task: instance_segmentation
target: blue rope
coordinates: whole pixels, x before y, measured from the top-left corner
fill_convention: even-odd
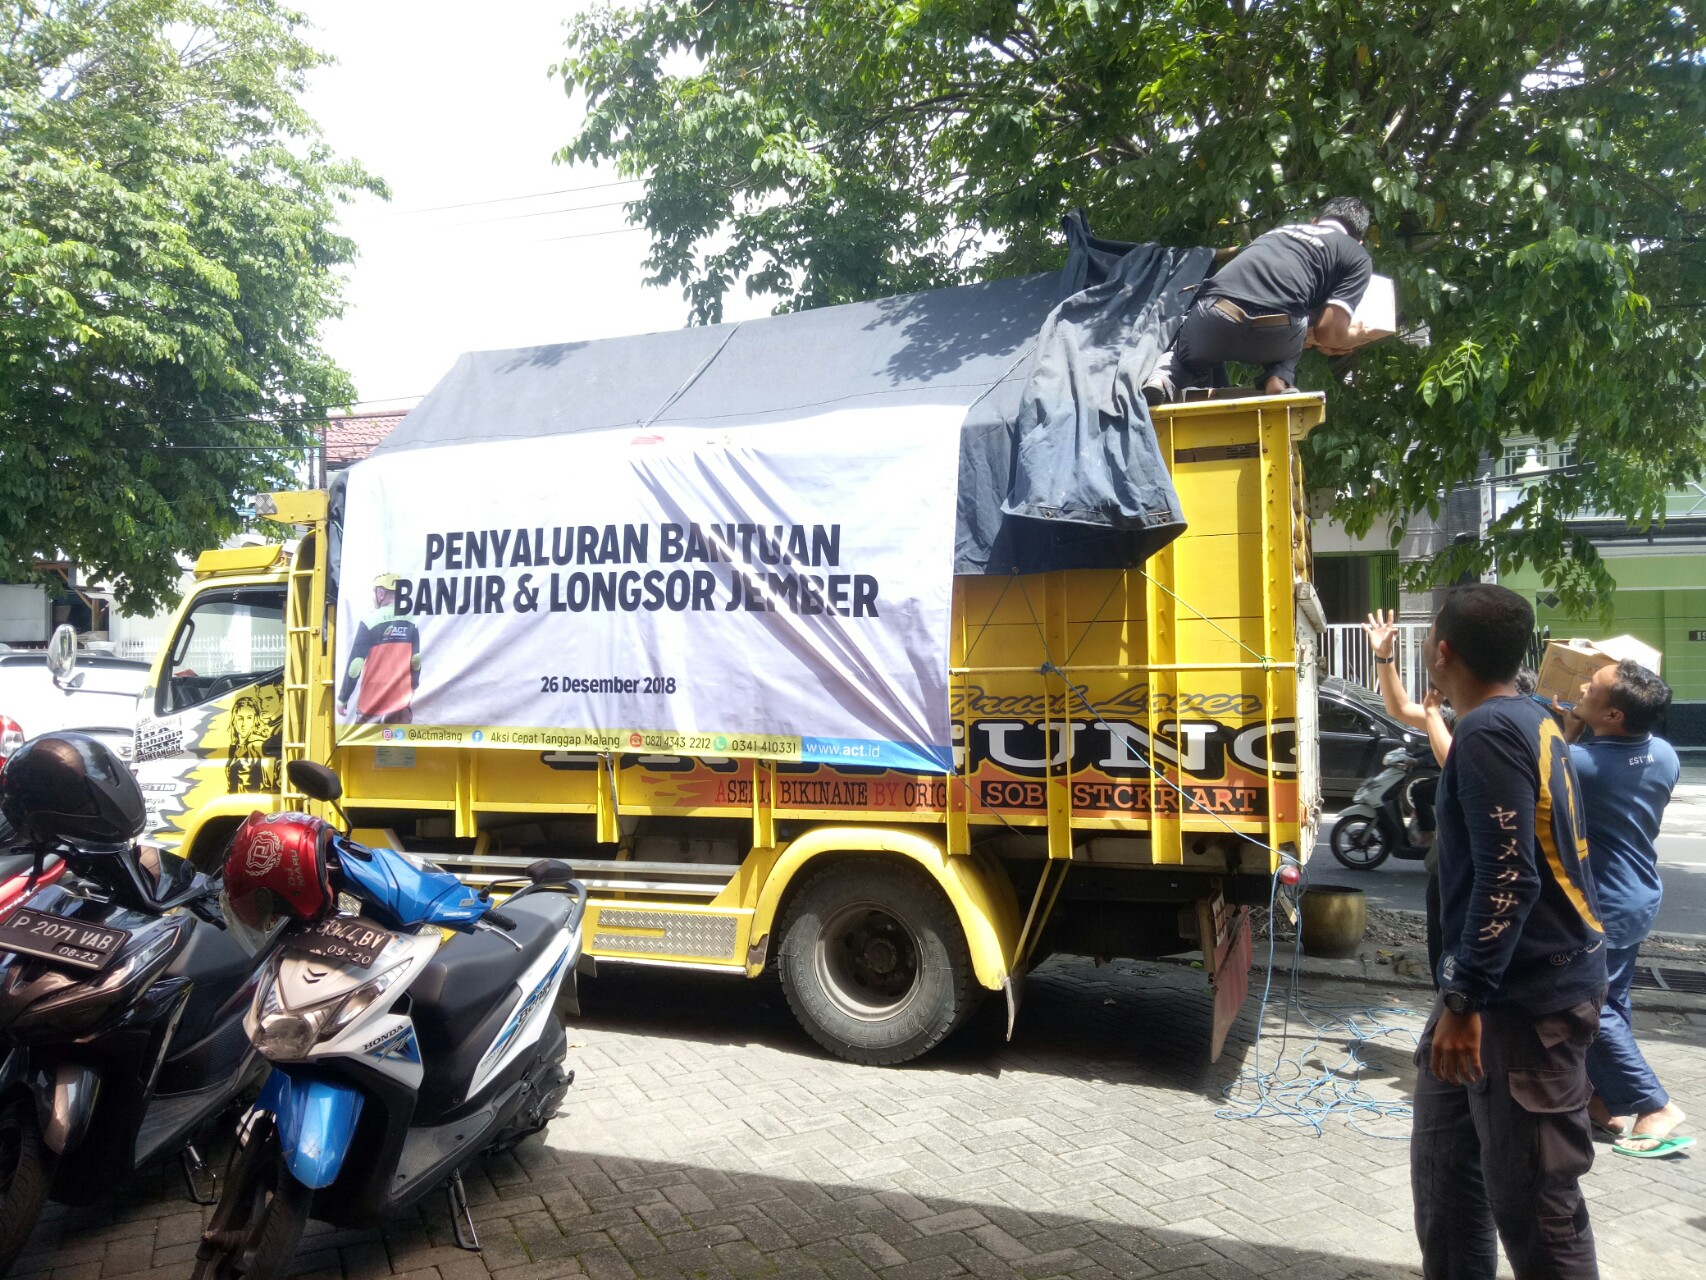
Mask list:
[[[1413,1115],[1410,1103],[1378,1099],[1364,1090],[1361,1077],[1367,1065],[1359,1051],[1367,1043],[1389,1037],[1413,1050],[1419,1038],[1416,1029],[1387,1021],[1389,1017],[1419,1019],[1422,1015],[1405,1007],[1382,1008],[1331,1003],[1304,995],[1299,989],[1298,962],[1301,955],[1301,928],[1293,942],[1293,964],[1286,989],[1279,1048],[1271,1066],[1263,1068],[1262,1057],[1268,1009],[1273,993],[1275,954],[1274,914],[1281,892],[1279,874],[1273,876],[1270,889],[1267,969],[1260,1003],[1251,1065],[1222,1090],[1230,1105],[1216,1110],[1217,1119],[1278,1119],[1307,1127],[1320,1137],[1331,1118],[1342,1117],[1351,1129],[1365,1136],[1388,1141],[1407,1141],[1410,1133],[1377,1133],[1364,1126],[1381,1121],[1407,1120]],[[1312,1070],[1309,1061],[1330,1051],[1324,1042],[1329,1036],[1349,1038],[1344,1058],[1335,1066]],[[1295,1016],[1314,1037],[1289,1057],[1285,1051]],[[1297,859],[1282,851],[1283,865],[1302,866]]]
[[[1335,1004],[1308,997],[1299,990],[1298,961],[1301,957],[1301,928],[1296,933],[1278,1056],[1270,1069],[1261,1066],[1266,1017],[1272,994],[1275,953],[1274,911],[1281,890],[1278,870],[1270,881],[1267,967],[1256,1029],[1252,1064],[1222,1091],[1230,1105],[1216,1110],[1217,1119],[1279,1118],[1308,1127],[1319,1137],[1330,1119],[1340,1115],[1355,1132],[1382,1140],[1409,1141],[1408,1127],[1400,1134],[1373,1133],[1363,1125],[1380,1120],[1407,1120],[1413,1115],[1410,1103],[1379,1100],[1362,1089],[1361,1074],[1368,1065],[1359,1054],[1360,1046],[1383,1037],[1395,1037],[1414,1048],[1420,1036],[1415,1029],[1386,1022],[1384,1015],[1417,1019],[1423,1016],[1405,1007],[1382,1008]],[[1288,865],[1303,870],[1300,858],[1236,828],[1201,805],[1129,740],[1126,747],[1151,774],[1180,794],[1181,812],[1196,811],[1217,821],[1234,836],[1279,857],[1281,870]],[[1104,731],[1114,732],[1085,689],[1056,664],[1033,608],[1032,614],[1046,659],[1039,671],[1058,676]],[[1343,1035],[1351,1042],[1343,1060],[1333,1068],[1313,1072],[1307,1063],[1318,1052],[1327,1052],[1326,1037]],[[1284,1055],[1294,1015],[1315,1037],[1292,1057]],[[1255,1098],[1247,1102],[1240,1094],[1253,1089]],[[1295,889],[1289,898],[1296,909]],[[1257,654],[1264,665],[1272,660]]]

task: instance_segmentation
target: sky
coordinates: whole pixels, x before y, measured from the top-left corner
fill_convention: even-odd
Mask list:
[[[617,202],[640,191],[605,170],[553,164],[551,156],[572,137],[577,117],[560,81],[545,74],[565,49],[563,21],[589,0],[491,0],[475,7],[438,0],[294,0],[313,25],[308,41],[339,61],[312,76],[305,102],[335,152],[358,160],[392,187],[390,202],[364,197],[342,213],[341,228],[358,243],[361,255],[348,271],[346,314],[323,331],[327,351],[353,376],[362,410],[407,405],[428,391],[463,351],[582,340],[681,327],[689,310],[678,289],[644,285],[645,232],[628,228]],[[775,302],[730,295],[727,320],[767,314]]]

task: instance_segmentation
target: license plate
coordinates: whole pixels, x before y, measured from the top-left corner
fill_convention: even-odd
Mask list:
[[[0,949],[28,955],[62,966],[90,972],[100,972],[117,956],[129,935],[128,931],[20,908],[0,923]]]
[[[396,936],[393,932],[376,928],[358,919],[334,917],[322,922],[312,930],[289,935],[284,944],[293,953],[310,955],[368,968]]]

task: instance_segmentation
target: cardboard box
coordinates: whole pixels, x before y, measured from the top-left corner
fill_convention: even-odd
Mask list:
[[[1352,324],[1362,326],[1365,332],[1359,335],[1359,346],[1393,335],[1396,330],[1396,301],[1395,284],[1393,279],[1376,274],[1372,276],[1363,297],[1352,316]]]
[[[1537,694],[1543,698],[1556,698],[1560,703],[1573,704],[1578,700],[1581,685],[1590,679],[1599,668],[1626,659],[1632,659],[1657,674],[1661,674],[1662,653],[1628,634],[1605,640],[1595,641],[1576,639],[1548,642],[1538,675]]]

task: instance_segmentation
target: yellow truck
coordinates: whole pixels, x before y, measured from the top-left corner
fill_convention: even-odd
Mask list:
[[[448,637],[513,624],[526,574],[510,566],[499,617],[473,617],[485,597],[479,573],[440,586],[408,572],[353,577],[356,488],[272,495],[269,518],[299,535],[284,544],[204,552],[157,665],[138,728],[137,758],[156,837],[202,865],[216,864],[233,827],[252,810],[311,807],[290,789],[282,763],[305,756],[336,767],[358,839],[425,856],[479,883],[548,855],[570,860],[590,888],[586,952],[598,962],[684,967],[753,978],[775,967],[801,1026],[830,1052],[861,1063],[901,1063],[937,1045],[988,992],[1005,998],[1011,1031],[1026,973],[1050,953],[1147,958],[1201,950],[1215,1056],[1244,997],[1251,952],[1249,906],[1268,903],[1273,875],[1312,848],[1319,805],[1314,747],[1318,640],[1325,628],[1314,594],[1298,443],[1323,417],[1320,395],[1293,394],[1163,406],[1152,412],[1153,443],[1189,525],[1139,563],[1102,567],[945,571],[946,697],[952,749],[937,767],[849,750],[850,764],[812,755],[810,735],[673,734],[619,722],[572,730],[516,729],[519,714],[495,709],[484,727],[437,723],[426,711]],[[1025,342],[1002,340],[991,364],[942,353],[956,333],[931,332],[927,386],[983,367],[947,408],[960,416],[970,395],[1035,383],[1005,372]],[[364,665],[347,631],[394,644],[388,679],[402,701],[360,711]],[[499,452],[498,432],[414,460],[456,474]],[[454,676],[494,701],[521,694],[490,654]],[[674,429],[665,413],[623,427],[624,448],[647,449]],[[471,554],[473,532],[423,536],[427,559]],[[401,612],[398,600],[459,594],[465,614]],[[611,600],[628,588],[643,614],[645,572],[609,572]],[[1055,314],[1060,289],[1051,282],[1027,295],[1034,318]],[[656,625],[684,625],[660,569]],[[540,625],[596,626],[591,613],[552,613],[539,601]],[[698,670],[739,671],[742,653],[698,653]],[[481,396],[482,369],[516,367],[515,352],[460,370]],[[546,560],[552,532],[517,533],[529,559]],[[717,367],[695,349],[679,361],[696,384]],[[528,365],[549,370],[579,354],[537,348]],[[696,331],[721,354],[742,335]],[[644,666],[687,671],[668,654],[649,653]],[[1004,314],[1023,313],[1010,290],[991,299]],[[764,618],[756,571],[744,607]],[[570,574],[552,570],[550,591],[571,594]],[[559,677],[529,669],[515,674],[544,688]],[[855,588],[839,583],[842,613],[852,617]],[[892,386],[867,410],[891,414]],[[453,394],[437,421],[461,421]],[[795,551],[813,561],[809,528]],[[538,459],[535,443],[506,445]]]

